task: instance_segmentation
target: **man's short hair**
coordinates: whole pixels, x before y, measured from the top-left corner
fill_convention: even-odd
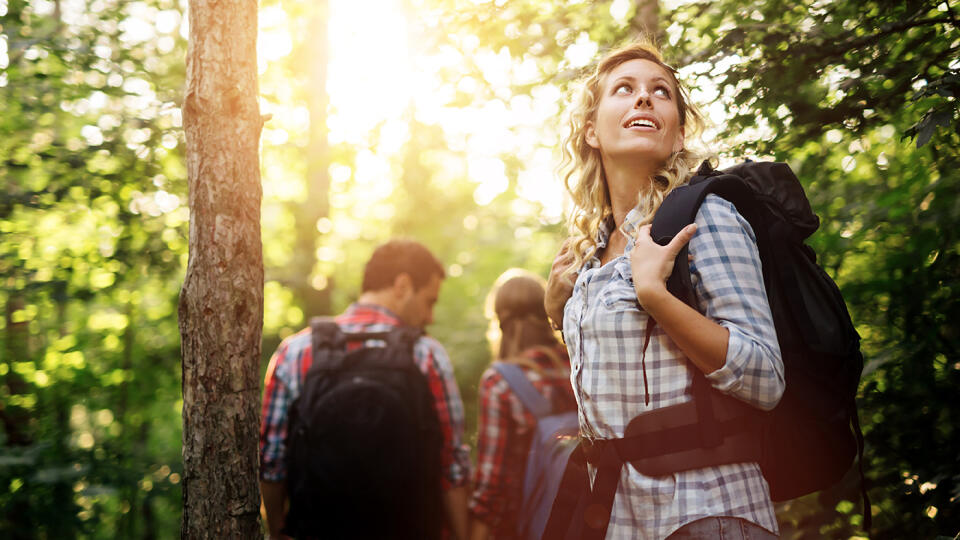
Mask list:
[[[425,246],[418,242],[407,239],[393,239],[376,248],[365,266],[362,287],[362,292],[377,291],[393,285],[397,276],[404,273],[409,275],[417,291],[428,284],[432,276],[438,275],[441,279],[445,277],[445,272],[442,264]]]

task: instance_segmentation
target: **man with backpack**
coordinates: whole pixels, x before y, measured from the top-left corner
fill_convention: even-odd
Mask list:
[[[271,538],[280,538],[281,532],[299,537],[349,538],[402,537],[438,537],[443,526],[465,539],[469,450],[463,443],[463,407],[447,353],[437,341],[421,333],[433,320],[433,310],[444,274],[443,266],[420,242],[393,239],[377,248],[365,266],[361,297],[331,323],[315,319],[310,327],[284,340],[273,355],[266,373],[260,444],[262,497]]]

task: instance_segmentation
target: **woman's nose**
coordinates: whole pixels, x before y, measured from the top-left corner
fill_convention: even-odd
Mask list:
[[[651,106],[651,101],[649,92],[644,88],[640,88],[637,93],[637,101],[634,106]]]

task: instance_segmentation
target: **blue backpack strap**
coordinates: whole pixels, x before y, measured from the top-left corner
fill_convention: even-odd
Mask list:
[[[503,362],[494,362],[492,366],[497,372],[501,374],[527,410],[531,412],[535,417],[540,418],[549,415],[552,410],[550,403],[540,394],[524,374],[522,369],[516,365]]]

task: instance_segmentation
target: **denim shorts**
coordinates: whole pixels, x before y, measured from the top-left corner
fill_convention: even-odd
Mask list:
[[[670,535],[666,540],[772,540],[780,537],[757,525],[741,518],[725,516],[715,516],[696,520],[685,525]]]

